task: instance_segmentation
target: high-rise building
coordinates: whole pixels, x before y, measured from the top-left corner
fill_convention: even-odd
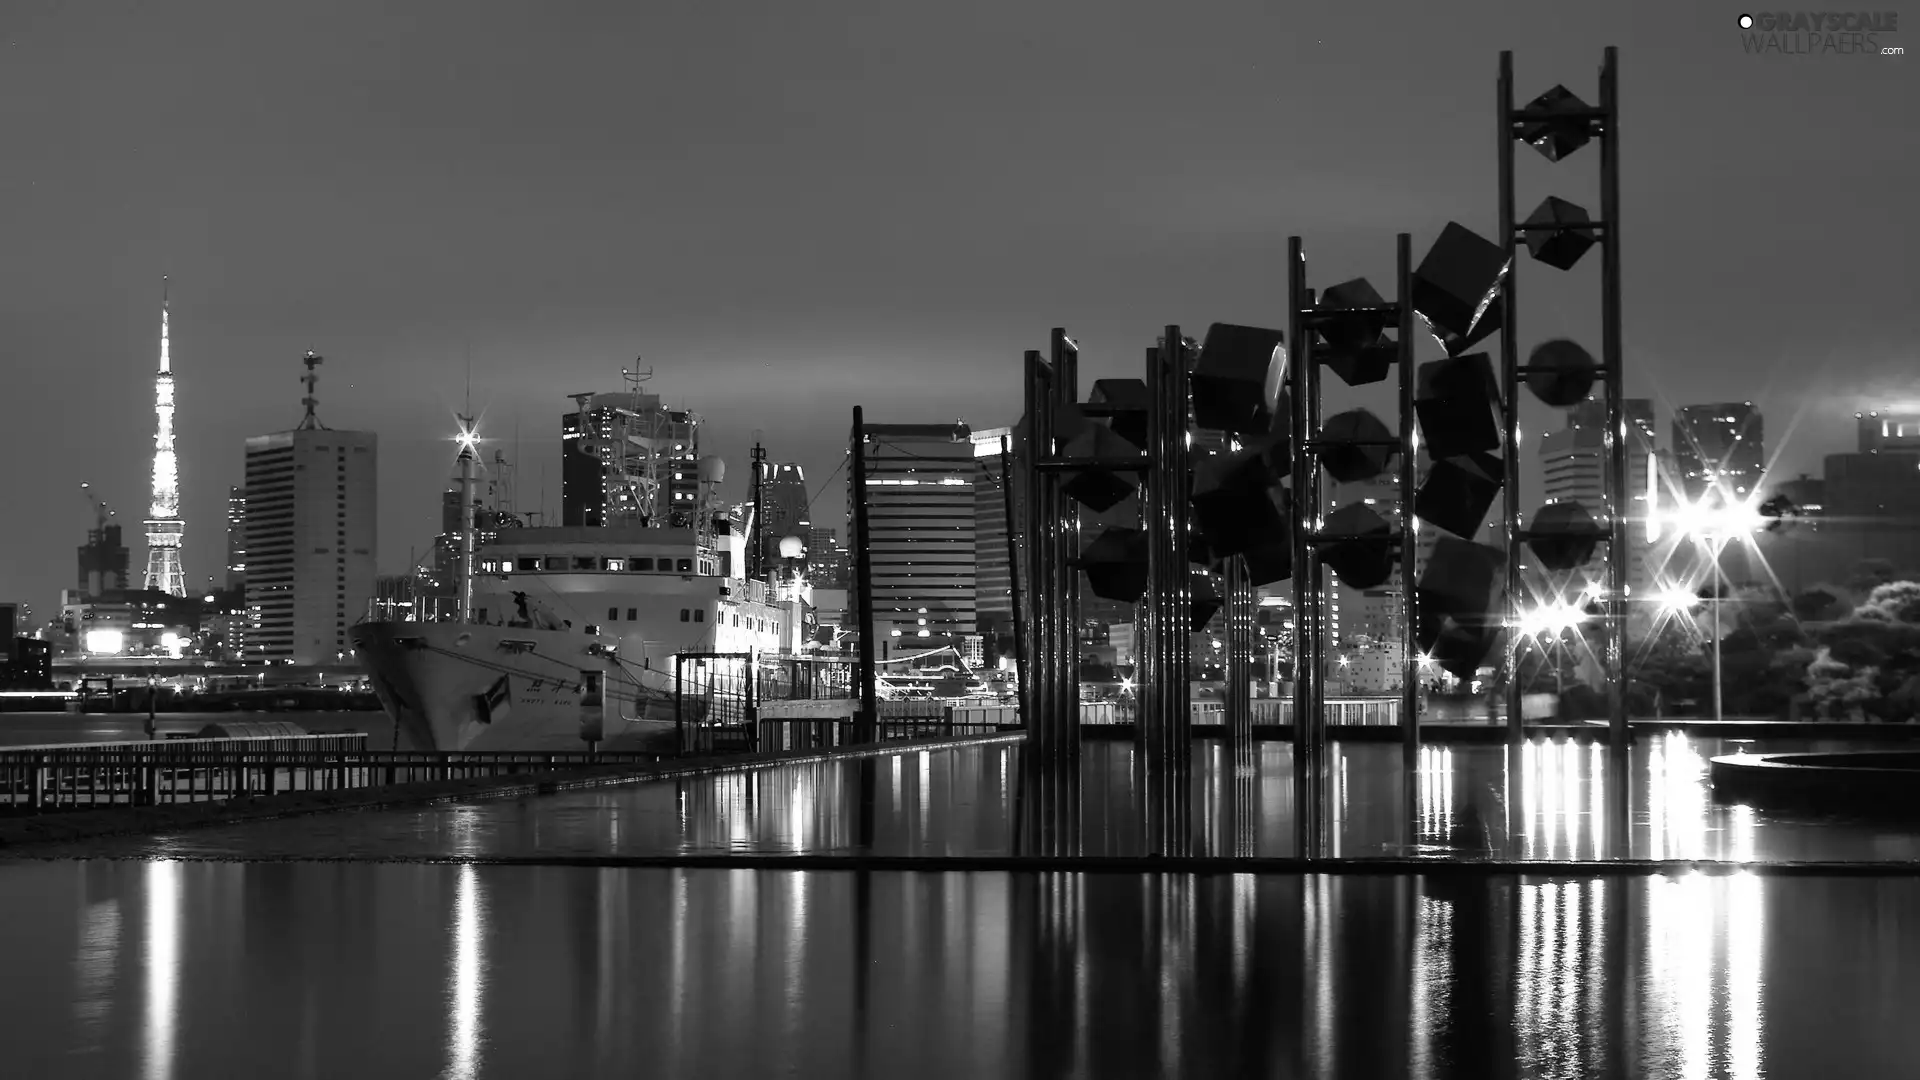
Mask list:
[[[812,526],[809,516],[810,495],[807,488],[802,467],[797,463],[767,464],[762,480],[760,496],[760,513],[765,516],[760,528],[762,565],[770,570],[779,565],[781,540],[789,536],[795,536],[806,542]]]
[[[1882,451],[1920,453],[1920,411],[1908,410],[1873,411],[1855,414],[1858,431],[1858,452],[1864,454],[1878,453]]]
[[[246,507],[246,493],[244,487],[230,487],[227,515],[227,555],[226,586],[229,590],[244,589],[246,566],[245,531]]]
[[[186,590],[181,551],[184,525],[179,516],[179,480],[173,428],[175,405],[175,389],[170,359],[169,303],[163,277],[163,300],[158,372],[155,378],[156,435],[152,469],[150,514],[146,524],[148,555],[143,589],[184,597]]]
[[[1672,458],[1682,493],[1691,501],[1697,501],[1717,487],[1723,499],[1740,501],[1757,492],[1765,467],[1762,417],[1751,402],[1686,405],[1677,408],[1673,423]]]
[[[930,645],[959,644],[959,639],[976,633],[975,493],[976,463],[970,430],[963,421],[952,424],[866,424],[864,429],[869,538],[853,533],[851,547],[867,544],[871,560],[874,624],[870,629],[882,654],[918,651]]]
[[[1604,400],[1590,399],[1566,411],[1566,424],[1561,430],[1547,433],[1540,441],[1543,501],[1580,504],[1599,523],[1607,521],[1606,474],[1608,452],[1606,444],[1607,411]],[[1648,399],[1628,399],[1622,402],[1628,437],[1624,511],[1628,527],[1628,584],[1633,594],[1647,595],[1653,564],[1647,530],[1649,513],[1657,509],[1649,501],[1657,483],[1657,430],[1654,404]],[[1591,574],[1597,575],[1607,556],[1603,545],[1587,568]]]
[[[98,597],[127,590],[131,554],[122,539],[122,527],[102,519],[100,525],[88,530],[87,543],[77,550],[78,575],[77,587],[84,596]]]
[[[295,430],[248,438],[246,446],[245,489],[246,596],[248,621],[243,654],[247,661],[289,661],[302,664],[335,663],[349,648],[347,629],[365,612],[376,582],[377,437],[374,433],[330,430],[317,420],[315,388],[320,357],[308,352],[304,419]]]
[[[576,410],[562,416],[562,525],[596,527],[625,523],[645,524],[662,515],[670,527],[690,527],[700,502],[699,445],[700,418],[691,412],[665,408],[659,395],[631,389],[622,393],[575,394]]]
[[[1001,427],[973,430],[970,436],[974,457],[975,612],[980,633],[1012,633],[1015,579],[1009,554],[1007,522],[1010,498],[1015,522],[1020,516],[1019,464],[1003,455],[1003,444],[1017,456],[1015,428]]]

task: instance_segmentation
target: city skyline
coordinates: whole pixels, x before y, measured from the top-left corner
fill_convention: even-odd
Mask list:
[[[1018,419],[1019,355],[1063,324],[1087,347],[1087,378],[1132,373],[1163,323],[1275,322],[1286,235],[1304,234],[1318,275],[1388,277],[1392,233],[1431,237],[1449,219],[1488,231],[1494,202],[1483,111],[1499,48],[1518,49],[1523,97],[1560,82],[1589,94],[1602,40],[1626,55],[1626,351],[1629,393],[1661,405],[1751,398],[1783,447],[1775,478],[1818,472],[1821,455],[1851,447],[1851,413],[1912,401],[1915,272],[1901,240],[1916,233],[1914,131],[1902,115],[1913,77],[1901,60],[1745,56],[1728,13],[1633,6],[1595,10],[1512,5],[1469,14],[1398,5],[1334,14],[1219,12],[1180,23],[1148,9],[976,10],[926,21],[883,7],[853,31],[787,14],[727,19],[706,13],[583,19],[528,42],[510,15],[438,20],[340,8],[297,24],[219,4],[130,13],[101,28],[54,9],[11,27],[0,125],[20,163],[0,179],[19,221],[0,299],[0,346],[17,378],[0,417],[22,469],[8,486],[23,514],[0,565],[0,596],[47,612],[91,517],[72,489],[87,480],[116,508],[144,503],[152,433],[153,284],[170,275],[188,591],[222,575],[227,489],[241,481],[246,437],[294,426],[300,355],[328,354],[333,422],[382,436],[382,568],[431,543],[469,368],[484,434],[521,463],[520,502],[559,509],[560,455],[552,417],[570,391],[617,391],[620,369],[645,356],[667,401],[707,418],[703,447],[728,459],[736,498],[756,429],[774,457],[831,477],[856,403],[876,422],[1005,425]],[[1571,285],[1530,274],[1523,336],[1593,338]],[[1591,200],[1579,183],[1529,167],[1522,190]],[[274,73],[343,56],[337,78],[303,83]],[[722,70],[726,86],[688,95],[671,72]],[[1208,78],[1141,83],[1137,72],[1168,65],[1208,71]],[[1876,224],[1868,233],[1835,227],[1820,208],[1839,206]],[[1397,140],[1355,136],[1386,115],[1405,131]],[[1330,86],[1341,90],[1312,111],[1283,104]],[[838,525],[839,497],[829,494],[815,520]],[[67,415],[81,401],[93,422],[81,429]],[[823,56],[858,72],[837,82]]]

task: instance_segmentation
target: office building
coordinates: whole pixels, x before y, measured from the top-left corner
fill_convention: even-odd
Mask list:
[[[866,424],[862,433],[866,463],[868,538],[852,533],[851,549],[867,546],[871,563],[874,625],[870,628],[881,656],[909,654],[938,645],[960,645],[965,637],[976,633],[975,561],[976,463],[970,429],[963,421],[946,424]]]
[[[230,488],[227,512],[227,553],[226,586],[229,590],[244,589],[245,577],[245,506],[246,494],[244,488],[236,486]]]
[[[665,408],[659,395],[632,389],[621,393],[575,394],[576,410],[562,416],[562,526],[599,527],[616,524],[648,524],[657,516],[665,516],[668,527],[691,527],[699,502],[699,416],[688,411]]]
[[[797,462],[766,465],[759,498],[760,512],[764,517],[760,530],[762,550],[762,565],[770,572],[781,565],[780,547],[782,540],[791,535],[807,542],[812,526],[809,516],[810,494],[806,484],[802,467]]]
[[[77,588],[83,595],[98,596],[128,589],[130,553],[122,538],[122,527],[108,522],[103,514],[100,524],[88,531],[86,544],[77,549]]]
[[[243,647],[245,660],[307,664],[336,663],[349,649],[347,629],[365,613],[376,582],[377,437],[374,433],[330,430],[317,420],[315,388],[320,357],[308,353],[306,416],[295,430],[248,438],[245,447],[245,525],[247,629]]]
[[[1766,464],[1761,415],[1751,402],[1688,405],[1677,408],[1673,424],[1672,459],[1676,474],[1674,478],[1685,497],[1696,502],[1717,486],[1724,499],[1739,501],[1758,491]]]
[[[973,430],[970,437],[974,455],[975,601],[979,633],[1010,637],[1013,631],[1014,578],[1007,523],[1010,509],[1015,521],[1016,537],[1021,508],[1018,454],[1015,428],[1000,427]],[[1011,453],[1003,455],[1003,446]]]
[[[1606,439],[1607,414],[1604,400],[1590,399],[1565,412],[1565,426],[1542,437],[1539,452],[1542,469],[1542,499],[1548,503],[1577,503],[1604,526],[1608,518],[1606,491],[1607,448]],[[1657,427],[1654,405],[1647,399],[1628,399],[1622,402],[1627,428],[1627,463],[1623,508],[1628,527],[1628,582],[1631,594],[1647,595],[1655,562],[1648,537],[1649,515],[1658,511],[1655,494],[1658,477]],[[1602,545],[1586,568],[1586,580],[1602,583],[1607,552]]]

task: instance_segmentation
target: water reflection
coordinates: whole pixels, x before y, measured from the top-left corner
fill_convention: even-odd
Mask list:
[[[146,864],[146,953],[144,960],[146,983],[145,1049],[142,1073],[149,1080],[167,1080],[173,1075],[179,986],[181,973],[181,949],[182,865],[168,860]]]
[[[1058,852],[1101,856],[1146,854],[1156,824],[1147,820],[1131,744],[1093,741],[1083,748],[1080,773],[1066,779],[1024,764],[1018,747],[1003,745],[791,765],[525,799],[281,820],[153,838],[97,842],[47,853],[154,857],[584,856],[735,852],[1006,856]],[[1644,738],[1623,758],[1594,743],[1540,739],[1516,745],[1431,745],[1420,748],[1408,777],[1397,744],[1337,743],[1329,760],[1330,852],[1353,858],[1412,855],[1547,860],[1595,859],[1920,861],[1920,833],[1911,825],[1814,820],[1717,805],[1711,798],[1707,760],[1736,749],[1764,752],[1835,748],[1805,741],[1737,744],[1672,734]],[[1257,775],[1233,780],[1220,747],[1198,747],[1187,822],[1191,850],[1198,855],[1292,856],[1296,848],[1293,768],[1288,744],[1261,743]],[[1415,800],[1410,818],[1403,801],[1409,787]]]
[[[483,941],[487,930],[479,875],[473,865],[458,867],[454,884],[454,899],[451,912],[452,944],[446,999],[448,1012],[447,1031],[447,1067],[442,1075],[451,1080],[471,1080],[476,1076],[482,1045],[482,996],[484,977]]]
[[[353,1075],[360,1078],[618,1074],[893,1077],[1231,1075],[1478,1077],[1902,1075],[1920,1050],[1920,1031],[1898,1020],[1920,1005],[1920,881],[1789,878],[1555,879],[827,873],[366,865],[108,864],[11,863],[0,869],[0,926],[35,928],[8,936],[11,964],[0,1001],[10,1019],[9,1076]],[[231,901],[246,911],[276,910],[269,933],[200,932],[200,916]],[[146,938],[128,952],[105,930],[112,909]],[[382,897],[375,909],[345,896]],[[303,1046],[291,1024],[312,1026]]]

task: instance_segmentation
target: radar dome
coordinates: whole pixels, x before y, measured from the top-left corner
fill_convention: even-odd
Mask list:
[[[805,543],[799,536],[790,535],[783,538],[779,544],[779,556],[784,559],[798,559],[804,556],[805,550]]]
[[[714,455],[706,455],[699,460],[698,469],[699,480],[703,483],[716,484],[724,482],[726,469],[724,460]]]

